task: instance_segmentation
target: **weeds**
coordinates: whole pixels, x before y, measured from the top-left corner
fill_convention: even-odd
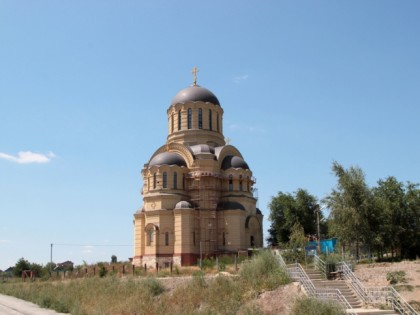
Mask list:
[[[407,274],[403,271],[393,271],[387,273],[386,278],[390,283],[390,284],[394,285],[398,283],[403,283],[407,282],[406,275]]]
[[[345,310],[335,303],[325,301],[321,301],[311,298],[305,298],[297,301],[294,306],[292,310],[292,315],[320,315],[318,314],[327,315],[344,315],[346,314]]]

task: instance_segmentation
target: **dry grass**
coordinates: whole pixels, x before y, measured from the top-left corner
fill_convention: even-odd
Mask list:
[[[0,284],[0,293],[11,295],[31,301],[44,307],[51,308],[64,313],[69,312],[74,315],[111,315],[173,314],[258,314],[257,310],[254,305],[247,302],[261,292],[275,288],[289,281],[285,274],[278,266],[274,266],[271,254],[263,253],[244,265],[239,276],[209,275],[205,276],[202,272],[195,270],[192,276],[181,284],[170,290],[164,288],[163,281],[155,277],[120,278],[115,276],[95,277],[62,281],[38,281],[31,283],[14,282]]]

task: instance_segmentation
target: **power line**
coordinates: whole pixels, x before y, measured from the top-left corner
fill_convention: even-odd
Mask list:
[[[57,246],[65,246],[84,247],[123,247],[130,247],[135,246],[132,244],[128,244],[130,245],[124,244],[78,244],[60,243],[52,243],[52,245]]]

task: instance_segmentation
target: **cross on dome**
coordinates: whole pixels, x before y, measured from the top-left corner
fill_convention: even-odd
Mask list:
[[[198,68],[194,66],[193,70],[192,68],[193,80],[194,78],[193,83],[193,85],[196,86],[197,84],[197,73],[199,72]]]

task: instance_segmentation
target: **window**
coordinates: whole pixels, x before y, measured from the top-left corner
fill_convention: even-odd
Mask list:
[[[201,129],[203,128],[203,118],[202,120],[203,116],[202,109],[200,108],[198,112],[198,128]]]
[[[247,191],[250,192],[250,179],[248,175],[247,178]]]
[[[177,172],[174,172],[173,177],[173,189],[177,189]]]
[[[152,227],[149,231],[149,245],[153,245],[152,244],[154,240],[154,230]]]
[[[167,172],[163,172],[163,188],[167,188]]]
[[[232,175],[229,175],[229,188],[228,186],[229,191],[233,191],[233,179]]]
[[[187,119],[188,129],[191,129],[192,127],[192,110],[190,107],[188,110],[188,114]]]
[[[243,191],[243,186],[242,175],[240,175],[239,178],[239,190],[242,191]]]
[[[165,246],[169,246],[169,232],[165,232]]]
[[[210,108],[209,111],[209,130],[212,130],[212,112]]]
[[[172,112],[171,117],[171,133],[175,132],[174,131],[174,115]]]
[[[219,113],[217,113],[216,120],[217,118],[216,122],[217,126],[216,124],[217,130],[218,133],[219,131]]]
[[[157,185],[157,177],[155,172],[153,175],[153,189],[156,189]]]
[[[178,130],[181,130],[181,126],[182,120],[181,110],[179,110],[178,113]]]
[[[254,241],[254,237],[252,234],[250,237],[250,246],[253,247],[255,246]]]
[[[222,238],[223,236],[222,243],[224,247],[226,244],[225,232],[223,232]]]
[[[195,232],[193,232],[193,245],[195,246],[196,245],[196,241]]]
[[[182,183],[182,189],[185,190],[185,174],[183,174]]]

